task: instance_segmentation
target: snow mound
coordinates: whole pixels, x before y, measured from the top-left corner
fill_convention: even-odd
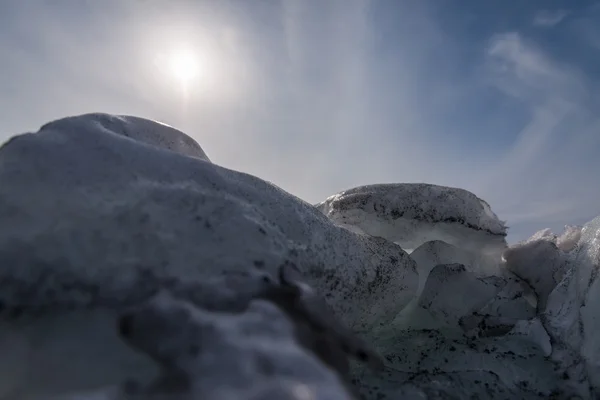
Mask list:
[[[91,113],[60,119],[49,123],[42,126],[41,131],[55,130],[64,132],[71,131],[75,134],[85,134],[91,126],[95,125],[94,129],[101,129],[108,133],[120,135],[145,144],[173,151],[186,156],[194,157],[211,162],[198,143],[182,132],[170,126],[155,121],[133,116],[115,115],[100,113]]]
[[[46,124],[38,133],[17,136],[0,148],[0,299],[3,325],[10,330],[23,323],[34,324],[50,315],[58,319],[83,310],[112,310],[118,312],[141,303],[164,289],[208,312],[242,312],[250,301],[262,292],[265,282],[275,280],[282,265],[295,264],[309,286],[325,299],[343,326],[368,339],[373,326],[387,325],[414,296],[418,283],[415,263],[400,247],[381,238],[357,235],[336,226],[311,205],[256,177],[226,169],[206,161],[198,152],[189,156],[194,147],[171,146],[181,140],[180,132],[146,120],[90,114]],[[97,378],[82,379],[88,384],[73,389],[85,392],[105,384],[109,362],[101,356],[116,352],[108,350],[89,361],[88,371]],[[104,339],[95,335],[77,338],[91,346]],[[32,382],[25,380],[11,383],[12,391],[30,386]],[[23,376],[27,377],[35,366],[23,361]],[[0,358],[0,371],[8,367],[8,359]],[[319,386],[316,397],[324,395],[329,389]],[[59,368],[52,372],[59,375],[68,369]],[[338,339],[343,331],[334,329]],[[270,325],[255,329],[271,330]],[[239,378],[231,374],[232,384]],[[315,313],[316,306],[306,306]],[[65,381],[63,376],[51,381]]]
[[[377,184],[355,188],[336,194],[315,206],[336,223],[351,230],[385,238],[398,244],[405,249],[414,249],[428,241],[439,240],[459,247],[477,251],[488,249],[495,251],[506,246],[505,238],[507,229],[504,223],[498,219],[486,202],[466,190],[427,184]]]
[[[51,303],[93,303],[109,298],[120,301],[130,301],[141,297],[139,282],[145,282],[146,293],[162,279],[183,279],[195,282],[226,275],[237,292],[226,294],[231,297],[254,292],[247,278],[258,279],[266,273],[275,274],[278,266],[288,261],[297,265],[312,285],[329,300],[346,320],[365,329],[386,314],[393,315],[414,296],[418,280],[415,264],[406,253],[393,244],[381,239],[355,235],[334,226],[309,204],[258,178],[226,169],[204,161],[144,145],[115,134],[100,126],[93,118],[79,129],[53,129],[61,123],[49,124],[37,134],[26,134],[14,138],[0,150],[0,216],[8,229],[0,230],[0,276],[16,281],[25,291],[51,271],[54,275],[43,292],[37,289],[31,297],[19,299],[13,291],[2,292],[0,296],[5,304],[18,306],[21,301],[29,307]],[[70,291],[56,299],[52,279],[77,279],[85,285],[100,285],[98,296],[88,299]],[[8,261],[21,269],[8,268]]]
[[[166,400],[219,399],[264,400],[343,399],[406,398],[410,399],[467,398],[498,399],[600,398],[600,317],[596,305],[600,303],[600,217],[580,228],[569,226],[561,236],[546,230],[506,251],[504,264],[494,257],[504,250],[506,229],[483,200],[464,190],[422,184],[364,186],[332,197],[315,207],[256,177],[223,168],[208,161],[202,149],[181,132],[145,119],[89,114],[48,123],[38,133],[16,136],[0,149],[0,398],[33,400],[42,399]],[[396,244],[415,250],[410,256]],[[534,290],[535,302],[527,297]]]

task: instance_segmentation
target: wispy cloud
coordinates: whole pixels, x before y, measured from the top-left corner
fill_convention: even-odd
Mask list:
[[[567,100],[575,101],[583,96],[584,88],[583,77],[576,69],[561,65],[553,60],[533,43],[526,40],[518,33],[512,32],[493,36],[487,51],[487,59],[492,78],[497,80],[497,88],[518,97],[526,97],[533,101],[545,101],[549,96],[562,98]]]
[[[590,151],[597,151],[600,145],[599,127],[600,118],[594,110],[594,99],[597,82],[592,81],[578,70],[554,60],[516,32],[493,37],[487,54],[490,77],[497,88],[512,96],[518,97],[531,112],[530,120],[520,133],[512,148],[498,164],[491,180],[498,187],[493,189],[489,183],[487,190],[500,206],[499,212],[509,220],[519,223],[553,224],[569,214],[574,220],[589,217],[600,210],[597,206],[589,207],[590,203],[584,199],[600,198],[600,187],[589,184],[600,164],[597,158],[590,157]]]
[[[561,22],[569,15],[569,11],[563,10],[539,10],[535,15],[533,21],[533,26],[544,27],[553,27]]]

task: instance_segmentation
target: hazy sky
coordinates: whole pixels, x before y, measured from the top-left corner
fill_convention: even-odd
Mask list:
[[[313,204],[336,192],[363,184],[387,182],[425,182],[466,188],[490,202],[495,212],[511,226],[509,241],[521,239],[544,227],[560,231],[566,223],[583,223],[600,213],[600,2],[579,0],[215,0],[211,1],[143,0],[13,0],[0,2],[0,143],[14,134],[38,129],[44,123],[64,116],[97,111],[141,116],[172,124],[196,139],[215,163],[263,177]],[[198,56],[201,71],[185,92],[167,69],[170,54],[180,48],[190,49]]]

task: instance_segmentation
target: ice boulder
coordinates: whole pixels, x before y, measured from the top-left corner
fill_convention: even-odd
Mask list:
[[[483,278],[483,281],[489,281],[498,282],[501,286],[501,290],[483,307],[479,311],[479,313],[490,316],[495,316],[517,320],[528,320],[536,315],[536,300],[531,298],[529,288],[526,283],[517,277],[509,273],[505,273],[501,278],[495,276]]]
[[[419,287],[417,295],[421,293],[431,270],[436,266],[442,264],[461,264],[470,272],[479,277],[483,277],[498,274],[500,274],[499,268],[499,260],[487,256],[478,252],[470,251],[455,246],[439,240],[435,240],[423,244],[410,253],[410,257],[416,262],[419,273]]]
[[[417,300],[420,307],[428,312],[437,322],[461,328],[466,332],[477,335],[491,336],[498,332],[506,333],[520,320],[526,320],[535,316],[535,310],[525,298],[525,292],[518,279],[509,277],[505,278],[496,276],[484,277],[478,277],[460,264],[437,265],[430,273],[421,296]]]
[[[556,236],[547,234],[541,235],[538,233],[531,238],[524,242],[512,246],[505,251],[503,255],[505,262],[505,267],[530,285],[535,292],[537,297],[537,307],[540,313],[545,309],[548,297],[551,292],[563,278],[564,273],[570,268],[570,258],[566,256],[564,252],[559,249],[556,244]]]
[[[414,261],[398,246],[382,238],[355,234],[337,226],[311,205],[258,178],[209,163],[202,150],[173,129],[146,120],[93,114],[61,120],[45,125],[39,132],[14,137],[0,149],[0,302],[1,306],[0,349],[11,349],[16,357],[0,357],[0,371],[8,370],[19,359],[16,378],[2,381],[0,394],[27,393],[33,382],[46,382],[35,387],[60,396],[77,373],[79,384],[69,389],[85,392],[121,382],[123,371],[136,370],[146,379],[162,364],[126,352],[113,330],[115,316],[165,290],[198,307],[192,314],[201,319],[214,318],[216,326],[234,326],[234,322],[218,313],[240,313],[263,291],[265,282],[275,280],[282,265],[295,264],[306,283],[322,296],[342,326],[364,338],[374,340],[372,327],[385,327],[414,296],[419,282]],[[243,373],[255,374],[254,368],[279,369],[269,359],[255,363],[241,359]],[[333,386],[318,385],[313,388],[318,399]],[[275,327],[258,323],[244,329],[271,331]],[[74,360],[68,367],[57,368],[50,360]],[[266,346],[265,342],[249,340],[244,346]],[[271,399],[248,390],[248,398]],[[37,354],[31,364],[22,354]],[[274,317],[274,324],[286,325],[282,318]],[[95,325],[87,321],[99,312]],[[264,311],[252,310],[255,320]],[[293,359],[299,352],[289,347]],[[40,341],[48,346],[35,348]],[[240,378],[231,374],[232,383]],[[261,393],[259,380],[255,389]]]
[[[506,246],[505,238],[507,229],[503,221],[499,220],[486,202],[466,190],[427,184],[378,184],[357,187],[331,196],[315,206],[336,223],[351,230],[385,238],[398,244],[405,249],[414,249],[428,241],[439,240],[463,248],[480,252],[490,251],[495,253]]]
[[[552,291],[548,297],[547,304],[542,320],[553,341],[557,343],[557,350],[553,355],[555,359],[570,360],[569,374],[580,381],[589,381],[594,389],[596,396],[600,396],[600,338],[598,334],[600,327],[600,314],[599,310],[600,298],[600,216],[586,224],[581,231],[581,237],[575,249],[567,255],[571,267],[563,274],[562,280]]]
[[[430,312],[438,321],[457,326],[460,318],[481,308],[501,290],[503,283],[501,279],[481,279],[468,272],[463,264],[449,264],[447,265],[438,265],[431,271],[419,300],[419,305]]]
[[[443,264],[462,264],[468,269],[472,268],[474,261],[474,254],[441,241],[431,241],[423,244],[413,251],[410,255],[412,259],[416,262],[419,274],[419,286],[417,292],[417,297],[421,294],[430,272],[435,266]]]
[[[561,250],[565,252],[569,252],[576,248],[577,244],[581,238],[582,226],[576,226],[566,225],[564,230],[562,234],[557,237],[556,241],[557,247]]]

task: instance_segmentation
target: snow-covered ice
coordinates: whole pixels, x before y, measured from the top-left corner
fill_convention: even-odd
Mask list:
[[[499,279],[486,279],[478,278],[467,271],[464,265],[458,264],[440,264],[431,271],[424,289],[419,299],[419,305],[429,311],[437,321],[457,325],[461,317],[472,313],[480,309],[500,292],[504,282]]]
[[[435,266],[442,264],[462,264],[469,271],[477,276],[482,277],[500,273],[499,268],[499,260],[488,255],[478,252],[470,251],[455,246],[439,240],[434,240],[423,244],[410,253],[411,257],[417,264],[419,275],[419,282],[418,295],[422,292],[430,272]]]
[[[79,132],[84,134],[90,129],[90,125],[95,125],[93,129],[102,129],[105,133],[120,135],[145,144],[173,151],[183,155],[194,157],[210,162],[209,158],[198,143],[182,132],[170,126],[146,119],[132,116],[116,115],[97,113],[65,118],[48,123],[41,127],[41,131],[50,131],[54,130],[69,131],[76,136]]]
[[[525,337],[532,342],[537,343],[545,356],[547,357],[551,355],[552,349],[551,339],[548,334],[539,318],[533,318],[531,319],[518,321],[508,335],[520,335]]]
[[[224,275],[232,289],[218,294],[210,287],[206,302],[222,296],[232,303],[257,291],[251,281],[260,282],[264,274],[275,274],[278,266],[287,261],[297,264],[307,278],[330,302],[344,321],[362,330],[391,318],[413,297],[418,281],[415,262],[397,246],[383,239],[356,235],[335,226],[311,205],[256,177],[226,169],[198,158],[188,157],[164,148],[152,147],[114,133],[123,131],[119,124],[131,124],[128,119],[109,119],[111,124],[105,125],[106,116],[94,114],[52,123],[37,133],[21,135],[9,141],[0,151],[0,217],[4,225],[12,228],[0,230],[0,278],[15,280],[22,288],[1,291],[0,298],[9,308],[25,289],[33,292],[25,299],[29,307],[43,306],[49,302],[94,304],[105,300],[131,302],[143,297],[164,279],[206,282]],[[61,295],[55,287],[63,278],[99,287],[94,297],[84,290],[73,290]],[[139,135],[147,131],[145,122]]]
[[[597,334],[600,330],[600,311],[597,307],[600,303],[600,281],[599,277],[600,263],[600,216],[584,225],[581,231],[581,236],[575,250],[562,255],[571,261],[570,267],[563,276],[562,280],[549,295],[546,308],[543,315],[545,326],[553,340],[570,354],[576,354],[571,369],[583,368],[583,379],[588,379],[600,396],[600,338]],[[555,358],[562,357],[562,352],[558,352]]]
[[[423,184],[368,185],[342,192],[314,206],[254,176],[220,167],[193,139],[171,127],[137,117],[89,114],[51,122],[35,133],[16,136],[0,149],[0,399],[115,400],[189,400],[197,398],[227,400],[437,398],[526,399],[598,398],[600,390],[600,316],[600,282],[600,217],[582,227],[567,226],[561,235],[542,230],[528,240],[507,249],[505,225],[486,202],[466,190]]]
[[[549,295],[556,286],[562,279],[565,272],[569,267],[569,259],[556,245],[554,236],[545,236],[541,237],[534,235],[535,236],[522,243],[512,246],[506,250],[503,256],[506,262],[506,268],[527,282],[536,293],[537,297],[538,307],[540,311],[544,310]]]
[[[557,237],[556,241],[557,247],[563,251],[568,252],[572,251],[575,248],[581,237],[582,227],[580,226],[573,226],[567,225],[561,235]]]
[[[356,187],[331,196],[315,206],[336,223],[354,231],[363,232],[373,236],[379,236],[396,243],[405,249],[415,249],[427,241],[440,240],[458,247],[479,251],[495,251],[505,246],[506,226],[493,212],[486,202],[466,190],[427,184],[409,184],[379,184]]]
[[[72,310],[95,308],[119,310],[142,301],[164,287],[211,311],[239,311],[262,290],[265,281],[277,276],[279,267],[286,263],[296,264],[309,283],[321,294],[344,324],[365,336],[373,326],[391,320],[412,299],[417,288],[418,278],[414,261],[398,246],[383,239],[356,235],[334,225],[311,205],[258,178],[220,167],[198,157],[192,157],[168,147],[149,145],[144,132],[153,132],[152,140],[158,143],[170,142],[155,136],[161,125],[147,131],[147,120],[134,135],[131,130],[136,120],[95,114],[47,124],[39,133],[21,135],[10,140],[0,151],[0,260],[1,304],[9,322],[22,315],[28,318],[49,313],[59,316]],[[169,138],[174,131],[166,130],[161,132]],[[129,131],[127,138],[119,133]]]

